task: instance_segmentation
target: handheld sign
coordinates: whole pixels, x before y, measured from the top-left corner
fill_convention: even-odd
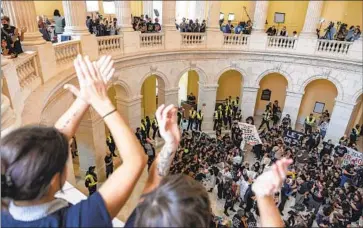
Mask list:
[[[287,145],[295,144],[296,145],[300,145],[300,144],[302,140],[305,135],[304,133],[292,130],[286,130],[283,137],[284,141]]]

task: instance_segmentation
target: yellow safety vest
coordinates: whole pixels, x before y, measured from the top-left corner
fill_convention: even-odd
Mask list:
[[[218,111],[215,111],[214,113],[214,117],[215,119],[219,119],[219,116]]]
[[[93,175],[89,174],[88,174],[85,179],[87,182],[87,179],[90,179],[89,187],[96,185],[97,185],[97,183],[94,179]]]
[[[147,130],[146,129],[144,125],[144,124],[141,123],[141,130],[143,131]]]
[[[270,112],[265,112],[264,114],[264,118],[263,116],[264,120],[270,120],[271,116],[270,117]]]
[[[218,109],[221,110],[222,110],[222,105],[219,105]]]
[[[158,126],[158,124],[156,119],[155,120],[154,118],[153,123],[157,128]]]
[[[306,122],[308,125],[312,125],[314,123],[315,119],[314,116],[310,121],[310,117],[308,116],[307,115]]]
[[[360,131],[356,128],[355,127],[353,128],[355,131],[357,136],[358,135],[360,134]]]
[[[189,153],[189,149],[185,148],[184,151],[184,153]]]
[[[195,110],[192,111],[191,109],[189,112],[189,117],[194,118],[195,118],[196,112]]]
[[[107,136],[107,140],[110,144],[112,141],[110,136]]]
[[[198,112],[197,115],[198,120],[202,120],[204,115],[203,113],[199,114]]]

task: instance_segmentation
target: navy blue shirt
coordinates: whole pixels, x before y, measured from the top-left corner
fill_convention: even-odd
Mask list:
[[[76,204],[59,210],[43,218],[33,221],[28,222],[16,220],[6,211],[2,211],[1,216],[1,226],[4,227],[112,227],[112,220],[106,208],[105,203],[99,192],[96,192],[87,199],[80,202]]]

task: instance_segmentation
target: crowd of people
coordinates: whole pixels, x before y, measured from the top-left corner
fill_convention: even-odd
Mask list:
[[[317,29],[318,38],[323,39],[333,40],[344,41],[352,42],[360,38],[361,36],[361,30],[359,25],[351,25],[349,28],[347,24],[341,22],[337,22],[336,25],[338,27],[335,27],[335,23],[334,22],[330,22],[328,26],[322,32],[323,35],[319,34],[321,33],[321,29]]]
[[[176,27],[176,29],[180,31],[181,32],[189,32],[198,33],[202,33],[206,32],[206,20],[203,20],[201,24],[198,19],[194,19],[196,20],[194,21],[191,19],[182,18],[182,22],[179,24],[175,23]]]
[[[268,36],[279,36],[288,37],[288,32],[286,28],[286,26],[283,26],[281,30],[279,32],[274,25],[270,27],[269,27],[266,32]],[[296,31],[293,31],[292,37],[297,38],[298,36]]]
[[[219,22],[220,28],[223,33],[227,33],[242,34],[248,35],[251,34],[252,30],[252,24],[251,20],[248,20],[246,23],[245,21],[239,22],[237,26],[232,25],[232,24],[231,20],[228,20],[226,25],[225,23],[224,25],[224,19],[221,19]]]
[[[159,22],[159,18],[157,16],[154,20],[151,18],[147,15],[141,15],[140,17],[136,16],[133,16],[132,19],[132,24],[134,31],[139,31],[142,33],[151,33],[160,32],[161,30],[161,26]]]

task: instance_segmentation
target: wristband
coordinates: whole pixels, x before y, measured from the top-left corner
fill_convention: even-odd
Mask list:
[[[102,118],[105,119],[105,117],[106,117],[117,111],[116,107],[115,109],[114,109],[108,113],[103,116]]]

